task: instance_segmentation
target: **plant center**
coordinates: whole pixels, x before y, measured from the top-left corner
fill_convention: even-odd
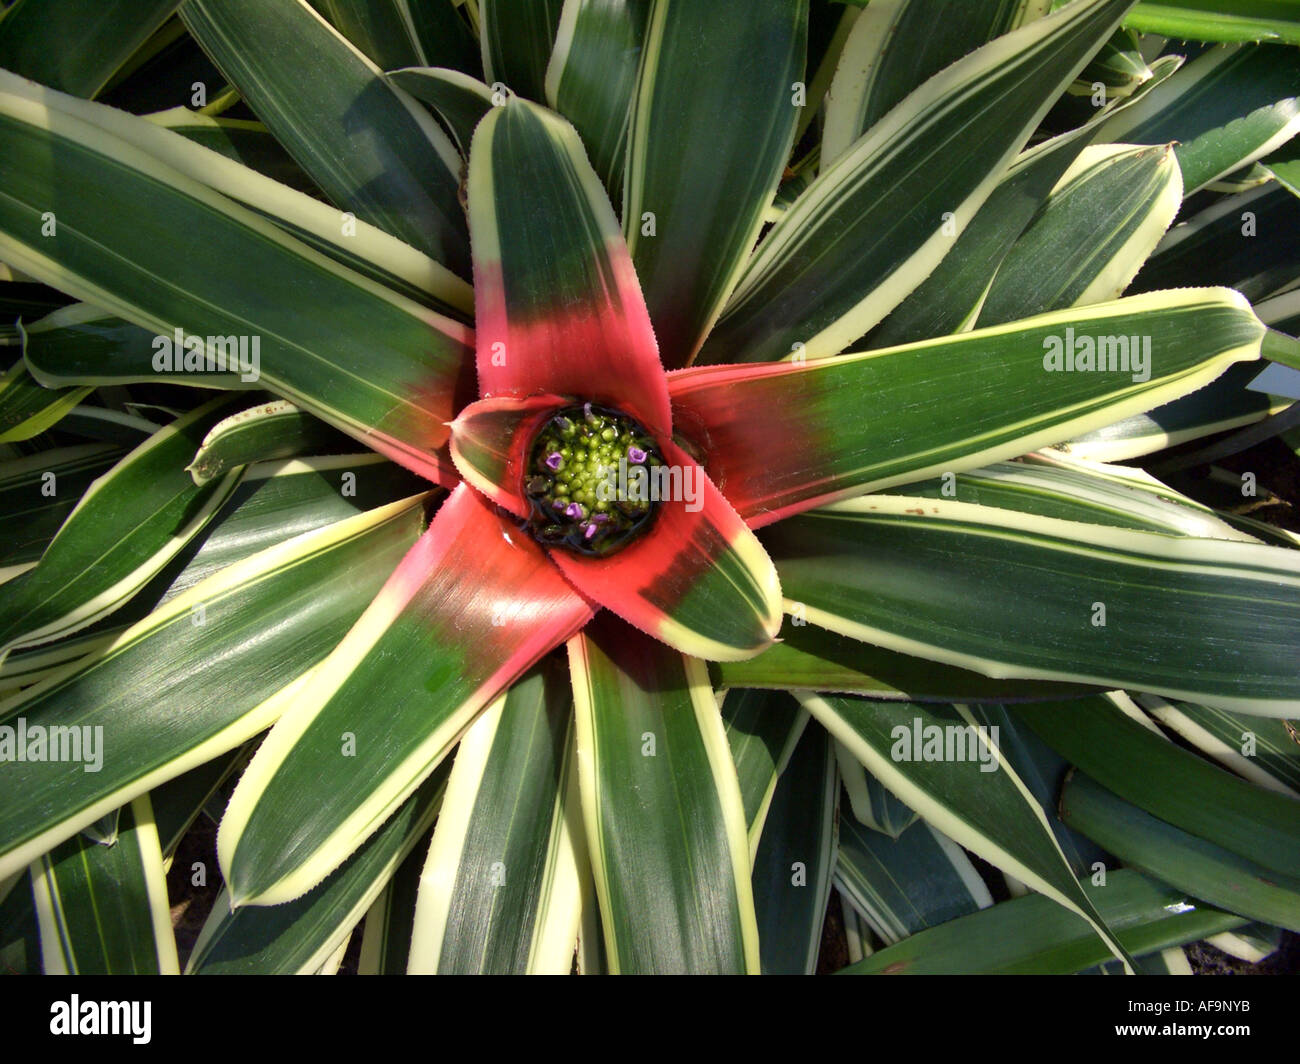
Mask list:
[[[650,527],[657,506],[652,489],[654,470],[663,465],[663,458],[651,434],[631,418],[617,411],[587,403],[558,410],[538,431],[529,450],[523,486],[532,508],[526,525],[535,539],[548,546],[561,546],[586,555],[605,556],[626,546]]]

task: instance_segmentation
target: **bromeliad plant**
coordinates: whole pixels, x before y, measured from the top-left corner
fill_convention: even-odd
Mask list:
[[[1300,568],[1288,533],[1196,502],[1136,468],[1111,463],[1276,416],[1287,401],[1247,388],[1264,357],[1297,366],[1294,151],[1300,71],[1296,26],[1272,6],[1029,0],[564,1],[16,0],[0,27],[0,250],[13,365],[0,391],[7,546],[0,665],[0,959],[47,970],[177,970],[162,870],[177,855],[191,901],[217,891],[189,827],[213,809],[222,888],[188,961],[189,971],[334,971],[364,918],[361,971],[812,971],[833,882],[855,943],[859,925],[887,945],[858,970],[1065,971],[1108,962],[1169,970],[1201,938],[1256,956],[1300,924],[1300,761],[1282,720],[1300,705]],[[970,855],[1032,892],[997,905]],[[1130,27],[1233,43],[1163,47]]]

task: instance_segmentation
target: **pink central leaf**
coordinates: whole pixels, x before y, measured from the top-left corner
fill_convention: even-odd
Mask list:
[[[479,390],[483,397],[559,394],[623,410],[659,436],[672,431],[666,380],[648,313],[617,219],[572,127],[538,106],[516,99],[486,115],[475,133],[468,193],[473,245]]]

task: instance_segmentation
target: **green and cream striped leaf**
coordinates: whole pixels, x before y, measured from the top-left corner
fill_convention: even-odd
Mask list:
[[[623,201],[623,229],[644,294],[664,364],[671,368],[690,363],[736,287],[760,232],[791,150],[804,87],[808,10],[807,0],[758,0],[721,5],[701,0],[653,0],[650,10],[630,119]]]
[[[906,719],[892,704],[845,697],[825,698],[805,693],[799,697],[809,712],[875,776],[924,820],[953,841],[1086,920],[1117,957],[1131,964],[1131,958],[1124,952],[1078,884],[1036,799],[998,751],[995,734],[976,726],[975,718],[961,708],[908,704]],[[935,756],[935,735],[939,745]]]
[[[1137,694],[1134,699],[1160,724],[1226,768],[1261,787],[1300,797],[1300,744],[1293,727],[1287,721],[1249,716],[1213,707],[1184,702],[1170,702],[1155,695]]]
[[[315,971],[309,974],[320,976],[331,976],[340,974],[340,969],[350,947],[351,936],[344,938],[335,949]]]
[[[1239,43],[1210,48],[1149,94],[1139,103],[1105,124],[1098,135],[1098,140],[1136,144],[1165,144],[1178,141],[1177,153],[1187,195],[1275,151],[1300,131],[1300,107],[1296,100],[1300,79],[1300,56],[1295,49]]]
[[[1223,511],[1220,515],[1226,523],[1264,543],[1289,549],[1300,549],[1300,535],[1253,517]],[[1248,483],[1241,475],[1211,467],[1211,481],[1226,477],[1234,481],[1240,491]]]
[[[836,888],[832,897],[832,904],[837,906],[844,932],[847,959],[850,965],[858,963],[873,953],[873,936],[871,931],[855,909]]]
[[[1150,66],[1142,53],[1140,38],[1130,30],[1123,28],[1117,30],[1071,84],[1044,121],[1044,125],[1048,130],[1067,129],[1094,119],[1116,102],[1128,99],[1146,89],[1154,75],[1152,67],[1161,61],[1155,59]],[[1064,7],[1064,0],[1054,0],[1053,8]],[[1172,58],[1181,63],[1183,57],[1176,56]]]
[[[372,904],[366,915],[356,974],[365,975],[401,975],[406,973],[420,877],[428,846],[416,846],[401,864]]]
[[[803,158],[792,161],[783,172],[781,182],[771,203],[766,210],[764,217],[765,222],[775,222],[792,206],[815,179],[820,155],[820,146],[814,146]]]
[[[126,625],[107,626],[100,623],[81,633],[62,638],[51,643],[12,651],[0,665],[0,691],[6,699],[22,688],[47,678],[74,661],[85,659],[109,646]]]
[[[110,847],[116,841],[119,829],[119,818],[120,810],[114,810],[82,830],[82,834],[90,840]]]
[[[845,744],[836,740],[835,749],[840,778],[849,799],[849,808],[857,822],[865,828],[892,838],[897,838],[917,820],[917,813],[900,800],[878,780],[870,774]]]
[[[1108,855],[1088,839],[1066,827],[1059,819],[1056,809],[1060,788],[1070,767],[1067,762],[1004,706],[986,704],[967,707],[977,722],[990,729],[997,728],[996,736],[999,753],[1013,768],[1040,805],[1061,850],[1076,876],[1083,877],[1096,872],[1106,864]],[[1008,883],[1014,894],[1018,885],[1020,894],[1025,892],[1022,884]]]
[[[189,34],[179,16],[169,20],[148,40],[116,74],[100,98],[110,105],[137,114],[147,114],[166,109],[182,101],[213,116],[222,116],[241,104],[240,96]]]
[[[744,689],[738,686],[726,692],[721,701],[721,713],[741,791],[751,853],[755,852],[768,814],[779,777],[783,773],[808,721],[808,714],[789,695],[769,691]]]
[[[894,308],[882,322],[855,345],[867,348],[889,347],[972,330],[998,267],[1050,192],[1086,145],[1086,127],[1081,127],[1023,152],[1005,171],[998,183],[958,237],[950,251],[924,281]]]
[[[873,327],[918,287],[940,262],[992,192],[1056,97],[1107,39],[1133,0],[1084,0],[991,42],[924,83],[820,176],[772,228],[746,266],[724,314],[701,353],[701,362],[767,361],[787,357],[797,343],[809,359],[838,354]],[[927,175],[921,188],[911,177],[918,172]]]
[[[1215,193],[1232,194],[1243,192],[1267,183],[1275,176],[1262,162],[1257,162],[1213,182],[1206,186],[1206,191]]]
[[[386,286],[445,312],[466,314],[472,310],[472,290],[469,284],[435,259],[360,218],[350,218],[336,208],[211,149],[212,136],[198,137],[198,125],[216,120],[180,108],[140,118],[117,111],[91,106],[67,97],[45,94],[40,101],[51,109],[94,122],[120,140],[141,150],[158,162],[238,202],[334,260]]]
[[[270,461],[248,466],[239,485],[221,513],[196,538],[189,549],[140,596],[162,603],[227,567],[279,543],[425,491],[429,486],[415,475],[373,453],[368,453]],[[127,609],[128,615],[137,608],[134,602]]]
[[[116,315],[87,303],[73,303],[21,329],[23,359],[33,378],[45,388],[94,387],[138,383],[166,383],[180,386],[237,391],[257,390],[255,380],[243,381],[238,371],[238,347],[220,349],[234,357],[223,369],[205,366],[197,351],[191,359],[191,370],[185,370],[183,358],[173,363],[159,336],[174,343],[173,337],[134,324]]]
[[[312,0],[312,4],[337,30],[381,68],[386,69],[408,66],[447,66],[475,75],[481,72],[477,43],[469,23],[461,17],[458,8],[465,8],[464,0]]]
[[[83,403],[64,417],[61,429],[81,438],[134,446],[163,426],[138,414]],[[129,408],[144,411],[145,407],[134,404],[126,404]]]
[[[743,801],[721,717],[702,662],[681,655],[602,613],[569,643],[577,727],[577,750],[583,814],[604,932],[606,960],[610,973],[756,972],[760,965],[758,933],[751,887],[751,862]]]
[[[1116,299],[1123,293],[1172,223],[1182,201],[1182,179],[1172,147],[1137,147],[1109,144],[1085,148],[1000,264],[978,317],[980,326],[995,325],[1039,314]]]
[[[472,319],[473,301],[472,286],[439,262],[406,243],[347,212],[341,212],[313,197],[298,198],[299,192],[275,181],[261,186],[249,180],[250,171],[242,166],[243,174],[231,171],[226,193],[307,246],[395,294],[402,296],[436,313],[440,322],[468,323]],[[207,164],[203,173],[221,172],[223,166]],[[194,174],[201,181],[206,177]]]
[[[226,505],[147,586],[109,617],[73,635],[48,644],[15,651],[0,664],[0,685],[9,690],[43,680],[69,663],[105,648],[128,626],[145,617],[150,610],[224,568],[283,541],[417,493],[427,486],[417,477],[372,453],[261,463],[249,467]]]
[[[1258,358],[1265,332],[1240,295],[1220,288],[1150,294],[1051,314],[961,335],[757,372],[747,367],[690,371],[672,378],[673,402],[686,418],[702,418],[715,442],[708,470],[747,519],[761,527],[814,502],[828,502],[1018,456],[1189,394],[1220,376],[1232,363]],[[890,416],[862,419],[864,403]],[[797,446],[778,449],[771,439],[797,441]]]
[[[116,72],[104,90],[105,95],[110,93],[147,64],[164,53],[169,47],[184,37],[184,28],[178,18],[169,18],[146,40]]]
[[[349,449],[351,439],[284,399],[251,407],[223,419],[209,430],[187,468],[195,484],[201,485],[236,468],[260,461],[289,458]]]
[[[281,184],[302,192],[319,195],[315,186],[263,125],[253,120],[214,116],[179,106],[144,116],[147,120]]]
[[[1300,883],[1300,797],[1251,783],[1170,742],[1158,729],[1152,730],[1130,717],[1109,698],[1101,697],[1067,703],[1015,706],[1013,712],[1061,755],[1119,797],[1167,823]]]
[[[1173,39],[1230,42],[1265,40],[1300,46],[1300,9],[1290,0],[1142,0],[1125,21],[1136,32],[1165,36]]]
[[[333,974],[352,933],[409,854],[426,838],[440,807],[447,784],[447,772],[436,771],[360,849],[329,878],[306,895],[282,905],[231,907],[229,892],[223,888],[200,934],[186,967],[186,974]]]
[[[590,155],[591,162],[615,204],[621,204],[630,110],[652,0],[565,0],[561,13],[554,47],[545,75],[546,104],[566,117],[578,131]]]
[[[1300,199],[1280,183],[1270,183],[1245,192],[1226,197],[1173,228],[1159,244],[1136,280],[1132,291],[1139,292],[1212,282],[1236,289],[1253,302],[1290,289],[1300,278],[1300,268],[1295,255],[1295,234],[1300,228]]]
[[[810,975],[816,972],[837,850],[839,784],[833,744],[823,728],[807,728],[779,780],[754,858],[753,887],[760,945],[761,971],[765,974]]]
[[[478,0],[481,54],[485,80],[490,84],[503,83],[512,92],[538,103],[545,103],[545,77],[561,17],[563,0],[532,0],[526,4],[513,0]]]
[[[842,5],[810,5],[806,100],[796,126],[794,143],[797,147],[815,121],[824,122],[826,98],[850,34],[862,10],[850,4]],[[820,156],[820,141],[812,151]],[[814,177],[817,162],[815,158],[811,167]]]
[[[1293,335],[1300,331],[1300,287],[1279,295],[1268,298],[1256,304],[1256,312],[1264,323],[1283,332]]]
[[[1133,499],[1136,507],[1145,501],[1157,507],[1150,513],[1162,515],[1156,521],[1164,521],[1169,531],[1216,538],[1241,538],[1240,534],[1234,535],[1232,530],[1241,531],[1226,515],[1166,484],[1151,473],[1140,467],[1104,463],[1075,458],[1050,449],[1023,456],[1023,464],[1062,475],[1073,473],[1088,477],[1093,484],[1113,490],[1118,497]],[[1253,372],[1257,367],[1243,364],[1238,368]]]
[[[780,642],[753,658],[739,662],[709,663],[710,673],[718,686],[786,691],[807,689],[906,701],[969,702],[1000,702],[1039,698],[1060,698],[1092,690],[1078,685],[1069,686],[1040,681],[990,678],[974,672],[877,647],[810,625],[796,611],[793,623],[784,628]]]
[[[1294,138],[1264,160],[1255,168],[1272,176],[1300,197],[1300,145]]]
[[[1172,947],[1162,951],[1137,957],[1139,974],[1162,976],[1189,976],[1195,974],[1187,950],[1181,947]],[[1111,961],[1099,967],[1097,974],[1112,975],[1124,975],[1117,961]]]
[[[609,970],[606,955],[599,905],[594,877],[585,877],[581,923],[575,958],[575,972],[580,975],[608,974]]]
[[[1300,931],[1300,878],[1285,874],[1177,827],[1125,801],[1082,772],[1075,772],[1067,779],[1060,798],[1060,815],[1066,824],[1089,837],[1128,864],[1209,903],[1250,918]]]
[[[170,109],[180,100],[206,115],[222,117],[242,103],[238,93],[188,33],[179,16],[164,24],[118,73],[98,100],[131,113],[146,116]]]
[[[1142,54],[1140,36],[1126,26],[1116,32],[1094,59],[1087,66],[1071,91],[1091,96],[1097,83],[1104,85],[1109,97],[1126,97],[1152,77],[1152,68]]]
[[[835,877],[836,888],[888,947],[922,930],[992,906],[993,898],[963,849],[923,821],[892,838],[849,819],[841,822]]]
[[[891,346],[974,329],[978,312],[1001,262],[1062,175],[1070,167],[1103,120],[1134,104],[1181,66],[1182,57],[1167,55],[1153,64],[1151,78],[1125,99],[1114,101],[1079,126],[1023,152],[1003,174],[996,187],[954,243],[952,250],[924,281],[862,341],[854,345],[875,348]]]
[[[1004,463],[898,489],[897,494],[930,499],[952,498],[956,501],[1079,522],[1193,537],[1257,542],[1224,521],[1212,509],[1172,490],[1143,470],[1066,458],[1049,451],[1028,456],[1022,461]]]
[[[1257,964],[1276,952],[1282,944],[1283,929],[1257,923],[1245,926],[1235,931],[1221,933],[1207,938],[1206,943],[1248,964]]]
[[[410,974],[568,974],[572,967],[581,918],[582,878],[588,875],[572,743],[572,696],[565,670],[544,665],[534,668],[476,720],[458,746],[442,808],[421,878],[407,969]]]
[[[39,928],[35,912],[29,874],[24,870],[0,883],[0,972],[7,975],[41,975],[41,949]]]
[[[179,974],[176,942],[172,930],[162,853],[148,795],[140,795],[122,809],[118,834],[112,845],[102,845],[78,835],[35,860],[30,869],[45,974],[104,975],[152,974],[157,975]]]
[[[47,389],[41,386],[32,376],[23,361],[19,360],[0,379],[0,443],[31,439],[55,425],[90,394],[90,388]]]
[[[182,465],[208,430],[231,408],[230,398],[224,397],[200,406],[150,437],[92,485],[59,530],[37,565],[7,587],[4,616],[0,621],[0,655],[13,648],[47,642],[79,630],[112,613],[157,575],[212,519],[238,486],[240,471],[231,472],[203,487],[195,486]]]
[[[101,771],[85,772],[81,763],[10,759],[5,771],[10,795],[0,812],[0,879],[132,798],[238,746],[268,727],[297,696],[312,670],[341,639],[417,536],[422,514],[418,498],[381,507],[277,545],[226,568],[157,609],[88,661],[71,665],[0,706],[0,740],[19,748],[17,728],[65,729],[102,727],[106,744]]]
[[[218,856],[235,904],[273,905],[294,899],[321,882],[371,835],[445,758],[478,714],[541,656],[571,636],[593,614],[590,606],[565,583],[533,541],[511,538],[518,529],[461,484],[441,506],[430,525],[297,698],[291,710],[264,741],[232,797],[218,836]],[[386,707],[381,717],[367,711],[376,704]],[[338,786],[340,772],[349,784]]]
[[[417,99],[433,108],[449,129],[462,155],[468,157],[474,129],[482,118],[497,100],[503,104],[507,98],[504,93],[497,93],[476,78],[457,70],[422,67],[409,67],[390,71],[386,76],[388,80]]]
[[[182,839],[207,806],[217,799],[221,788],[246,761],[256,740],[218,757],[154,788],[148,796],[153,811],[155,826],[165,865],[169,868]],[[192,867],[186,870],[192,874],[198,870]]]
[[[1186,950],[1180,947],[1172,947],[1165,950],[1136,957],[1135,974],[1162,976],[1194,975]],[[1126,974],[1118,961],[1110,960],[1083,970],[1075,974],[1086,976],[1122,976]]]
[[[456,391],[469,383],[471,331],[335,263],[244,208],[142,151],[109,127],[114,111],[59,95],[0,72],[0,172],[8,195],[0,206],[0,256],[164,339],[178,328],[205,341],[205,355],[191,369],[219,367],[233,337],[259,343],[258,373],[263,385],[427,476],[443,468],[431,453],[445,442]],[[41,237],[42,213],[48,210],[51,167],[58,168],[61,193],[56,236]],[[213,254],[241,263],[240,270],[212,270]],[[140,227],[135,207],[145,203],[154,227]],[[186,243],[155,239],[158,232],[187,232]],[[143,120],[122,116],[162,137],[175,137]],[[364,375],[356,369],[357,351],[368,354]],[[202,257],[187,253],[190,246],[208,249]],[[167,355],[166,347],[156,345],[154,359]],[[35,359],[28,366],[41,379]]]
[[[94,481],[116,465],[123,453],[119,447],[106,443],[88,443],[48,450],[0,463],[0,557],[0,577],[19,566],[29,566],[37,561],[82,496]]]
[[[844,47],[827,96],[822,148],[822,166],[828,166],[847,152],[855,142],[924,81],[989,41],[1048,13],[1052,0],[874,0],[855,22]]]
[[[186,0],[179,10],[187,28],[285,149],[335,204],[422,251],[461,277],[469,276],[470,260],[465,220],[457,198],[460,159],[449,138],[418,103],[385,80],[381,71],[302,0]]]
[[[1107,962],[1109,951],[1084,920],[1041,896],[1027,895],[923,931],[844,969],[842,974],[1065,974]],[[1245,925],[1244,918],[1189,900],[1185,892],[1127,870],[1110,871],[1105,886],[1094,886],[1085,881],[1080,885],[1130,954],[1141,955],[1195,941]]]
[[[0,571],[0,584],[7,582],[18,577],[34,566],[35,562],[30,562],[8,567]]]
[[[98,94],[116,73],[176,9],[180,0],[19,0],[4,10],[0,22],[0,67],[58,89],[89,99]]]
[[[1287,408],[1293,401],[1246,388],[1260,373],[1259,363],[1242,363],[1231,367],[1219,378],[1183,397],[1161,405],[1147,412],[1128,416],[1053,447],[1054,452],[1077,460],[1103,463],[1125,461],[1229,430],[1256,423]]]
[[[1300,569],[1291,550],[1251,543],[1188,538],[1081,523],[946,500],[918,501],[898,496],[873,496],[781,522],[763,535],[780,575],[788,610],[801,603],[809,622],[871,643],[985,673],[1133,688],[1263,715],[1294,716],[1300,697],[1299,655],[1295,651],[1300,610]]]
[[[31,282],[6,281],[2,279],[6,268],[0,265],[0,347],[21,344],[21,338],[18,324],[20,320],[28,322],[35,320],[68,303],[70,298],[45,285]]]

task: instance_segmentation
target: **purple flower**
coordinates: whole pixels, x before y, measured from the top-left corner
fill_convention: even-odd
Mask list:
[[[589,540],[595,535],[598,525],[593,522],[587,525],[584,530],[584,538]]]
[[[561,467],[563,463],[563,459],[561,454],[557,452],[552,452],[545,460],[546,466],[552,471],[558,471]]]
[[[570,518],[575,520],[580,519],[583,515],[583,509],[579,503],[570,503],[564,511],[565,515]]]
[[[631,446],[628,450],[627,454],[628,460],[634,464],[643,464],[647,458],[647,452],[635,446]]]

